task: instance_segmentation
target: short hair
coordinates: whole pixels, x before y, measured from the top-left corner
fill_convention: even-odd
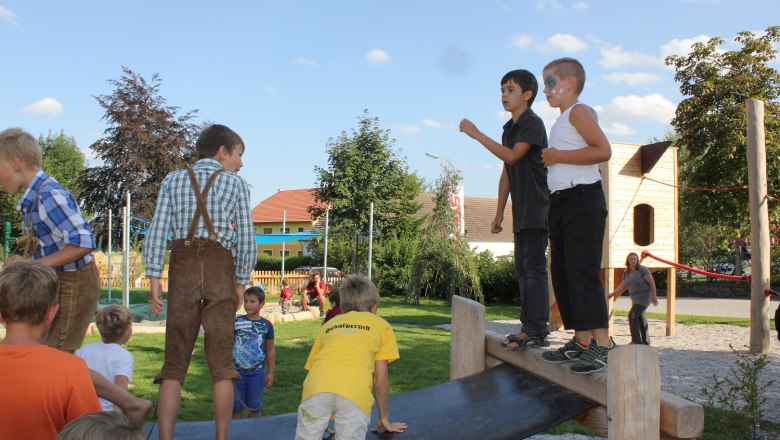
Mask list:
[[[340,307],[344,313],[352,311],[369,312],[379,302],[379,293],[373,282],[368,278],[364,276],[354,275],[347,275],[339,286],[340,302]]]
[[[564,57],[552,61],[545,66],[544,70],[551,70],[556,75],[561,78],[566,78],[575,77],[576,81],[576,88],[578,95],[583,91],[586,79],[586,76],[584,68],[578,60],[568,57]]]
[[[330,293],[328,297],[329,301],[337,306],[340,306],[340,295],[338,290],[335,290]]]
[[[256,286],[252,286],[252,287],[247,288],[244,293],[244,296],[251,295],[252,295],[256,296],[259,302],[261,303],[265,301],[266,294],[264,290],[264,289],[261,288]]]
[[[232,153],[235,147],[239,146],[245,147],[244,142],[238,134],[226,126],[218,124],[213,124],[202,131],[196,142],[196,151],[197,159],[212,158],[216,155],[220,147],[224,145],[228,152]]]
[[[9,159],[15,156],[20,158],[26,165],[40,168],[42,163],[42,151],[40,145],[34,137],[20,128],[9,128],[0,132],[0,159]]]
[[[500,85],[503,85],[511,81],[520,86],[523,92],[532,91],[532,95],[528,102],[528,108],[532,105],[538,92],[538,82],[535,76],[527,70],[523,69],[517,69],[519,70],[514,70],[507,73],[502,77]]]
[[[283,278],[281,282],[282,285],[284,286],[288,286],[289,284],[289,283],[288,279],[284,278]]]
[[[116,304],[112,304],[98,311],[96,315],[95,322],[103,341],[107,343],[115,343],[121,339],[125,332],[132,324],[133,315],[130,309],[124,306]]]
[[[126,415],[112,412],[96,412],[86,414],[81,416],[67,424],[59,433],[55,440],[101,440],[105,439],[120,440],[144,440],[145,436],[141,428],[135,425],[133,420]]]
[[[636,257],[637,257],[637,263],[635,269],[638,269],[640,265],[640,261],[639,257],[636,253],[632,252],[627,255],[625,262],[626,269],[628,269],[630,266],[629,259],[632,255]]]
[[[49,310],[58,302],[59,283],[56,273],[53,269],[39,262],[32,260],[23,260],[7,266],[0,273],[0,314],[7,323],[21,323],[35,325],[43,323]]]

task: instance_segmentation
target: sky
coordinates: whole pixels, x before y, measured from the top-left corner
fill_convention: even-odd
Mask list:
[[[510,118],[501,105],[499,80],[508,71],[524,67],[540,77],[545,64],[564,55],[581,60],[588,77],[581,100],[597,110],[601,125],[610,140],[641,144],[666,135],[681,95],[672,69],[664,65],[665,56],[689,53],[691,44],[720,36],[726,49],[737,49],[734,39],[742,30],[761,34],[768,26],[780,24],[780,3],[776,0],[667,0],[645,1],[584,0],[316,1],[126,1],[0,0],[0,127],[21,127],[35,135],[65,131],[92,161],[89,146],[103,136],[106,125],[95,97],[114,92],[108,81],[121,78],[123,65],[148,79],[158,73],[161,79],[160,95],[183,112],[198,110],[196,122],[210,121],[228,125],[241,135],[246,145],[242,175],[250,184],[252,207],[281,189],[313,188],[316,184],[315,166],[327,167],[327,145],[343,132],[351,133],[366,109],[394,139],[393,148],[413,172],[432,184],[448,161],[462,173],[465,196],[495,197],[502,164],[483,147],[457,130],[460,119],[467,118],[500,143],[502,125]],[[543,119],[549,131],[559,112],[548,106],[542,93],[532,107]]]

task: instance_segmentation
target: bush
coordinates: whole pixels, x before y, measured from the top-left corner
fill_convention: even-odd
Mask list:
[[[486,303],[494,302],[519,304],[518,288],[513,256],[502,256],[495,259],[490,251],[485,251],[477,254],[477,264],[482,287]]]
[[[282,259],[281,257],[262,255],[258,255],[258,258],[254,270],[259,271],[259,270],[272,271],[281,271]],[[301,266],[312,266],[313,259],[309,256],[290,256],[285,259],[285,270],[289,271]]]
[[[413,267],[419,238],[415,236],[408,236],[404,237],[389,237],[375,247],[376,251],[373,266],[376,274],[373,278],[381,295],[403,295],[411,280]]]

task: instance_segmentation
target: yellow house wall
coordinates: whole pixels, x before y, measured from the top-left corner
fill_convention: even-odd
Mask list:
[[[634,144],[612,143],[612,158],[602,169],[609,212],[605,242],[605,266],[611,268],[624,267],[626,255],[631,251],[640,254],[645,249],[662,258],[675,261],[677,253],[676,231],[678,218],[675,202],[676,188],[642,178],[639,145]],[[639,246],[634,241],[634,207],[640,204],[650,204],[654,209],[654,242],[647,246]],[[646,177],[669,184],[675,184],[675,150],[670,146]],[[647,267],[656,268],[669,267],[648,257],[643,263]]]

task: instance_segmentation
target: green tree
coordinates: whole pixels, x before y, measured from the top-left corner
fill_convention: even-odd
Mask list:
[[[114,89],[113,94],[97,96],[98,104],[106,110],[102,119],[108,123],[104,136],[90,146],[100,164],[85,170],[79,182],[83,190],[84,201],[94,214],[93,229],[98,236],[104,231],[109,208],[118,214],[125,203],[127,191],[131,193],[131,209],[134,216],[151,219],[154,211],[161,182],[168,173],[192,161],[194,154],[194,143],[198,127],[192,123],[196,110],[181,114],[179,108],[167,105],[167,101],[158,93],[162,81],[157,73],[147,80],[127,67],[122,67],[123,73],[120,79],[107,81]]]
[[[678,106],[672,124],[678,136],[677,142],[680,149],[680,184],[693,187],[739,187],[747,185],[747,164],[746,153],[747,137],[745,100],[750,98],[764,101],[766,113],[767,177],[770,191],[780,188],[780,109],[777,102],[780,91],[780,74],[768,64],[778,55],[773,45],[780,43],[780,25],[766,28],[765,34],[757,37],[752,32],[740,32],[735,40],[742,48],[735,50],[723,50],[724,39],[712,38],[706,43],[696,43],[688,56],[670,56],[665,62],[676,70],[675,78],[685,99]],[[680,195],[680,205],[684,207],[681,222],[694,221],[749,234],[749,209],[744,189],[726,192],[696,191],[683,191]],[[776,223],[779,213],[777,205],[770,205],[770,214]]]
[[[410,174],[404,158],[394,149],[394,139],[390,138],[389,131],[380,127],[378,118],[371,118],[365,109],[363,116],[358,118],[358,127],[349,134],[343,131],[337,139],[330,139],[327,144],[328,160],[327,168],[315,166],[318,183],[314,191],[315,200],[323,205],[308,207],[314,217],[323,217],[326,205],[331,210],[329,214],[331,233],[340,235],[339,240],[347,240],[351,259],[349,266],[340,268],[353,272],[364,272],[367,258],[367,235],[369,227],[370,203],[374,203],[374,223],[375,239],[412,233],[419,229],[420,220],[414,217],[421,205],[415,201],[422,188],[422,180],[414,174]]]
[[[434,196],[434,208],[422,233],[411,273],[411,278],[406,291],[406,301],[418,305],[420,296],[444,297],[450,300],[455,295],[471,298],[480,302],[484,301],[478,270],[477,258],[470,248],[464,236],[460,235],[454,213],[450,205],[450,198],[460,180],[460,175],[450,168],[445,168],[443,174],[436,182]]]
[[[53,177],[70,192],[78,200],[81,195],[81,189],[78,183],[78,179],[86,166],[86,159],[84,155],[77,145],[75,140],[72,136],[68,136],[62,131],[56,136],[50,131],[46,136],[40,135],[38,141],[42,150],[42,169],[47,173]]]

